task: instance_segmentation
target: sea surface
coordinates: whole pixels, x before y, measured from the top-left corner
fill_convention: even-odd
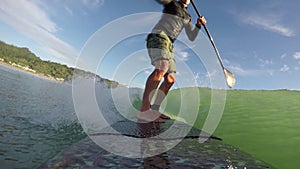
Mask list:
[[[83,138],[86,136],[77,120],[72,100],[72,86],[67,83],[56,82],[41,78],[31,74],[0,65],[0,168],[10,169],[11,168],[36,168],[54,156],[63,149]]]
[[[54,157],[60,152],[81,140],[87,136],[80,125],[74,108],[72,92],[72,84],[53,81],[32,74],[7,67],[0,64],[0,168],[9,169],[29,168],[31,169],[38,168]],[[222,119],[224,124],[219,127],[222,131],[216,132],[216,136],[219,136],[232,145],[244,148],[249,154],[253,150],[252,155],[267,162],[276,166],[282,164],[280,168],[295,168],[299,163],[297,159],[299,152],[299,108],[298,104],[299,98],[298,92],[293,93],[287,98],[279,98],[282,100],[281,104],[274,107],[273,100],[279,95],[275,92],[270,92],[276,96],[262,98],[263,104],[257,104],[256,95],[251,101],[256,102],[252,104],[247,100],[251,94],[255,95],[255,92],[250,91],[245,99],[240,103],[242,95],[235,92],[237,98],[233,95],[227,111],[226,110]],[[115,112],[114,101],[119,104],[118,110],[122,109],[127,110],[129,105],[124,102],[116,97],[112,101],[111,94],[106,91],[108,90],[98,85],[95,89],[98,104],[105,113],[111,124],[118,120],[112,114]],[[130,98],[132,102],[137,98],[141,98],[141,91],[137,89],[130,91]],[[116,88],[114,92],[121,98],[127,97],[128,89]],[[250,141],[243,142],[240,135]],[[243,147],[243,144],[247,144],[253,142],[257,145],[250,144]],[[93,123],[93,118],[86,120]],[[127,117],[132,115],[128,114],[121,114]],[[280,109],[280,113],[269,114],[273,112],[278,112]]]

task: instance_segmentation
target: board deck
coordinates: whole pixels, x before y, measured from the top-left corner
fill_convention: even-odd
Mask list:
[[[200,144],[199,142],[200,130],[191,127],[183,123],[172,120],[169,120],[165,123],[138,123],[127,120],[122,120],[96,133],[91,134],[90,137],[99,137],[103,138],[109,136],[121,142],[123,141],[125,146],[127,140],[122,140],[120,136],[125,136],[135,138],[150,138],[161,139],[165,142],[181,139],[180,143],[168,151],[151,157],[143,158],[130,158],[116,155],[103,149],[95,143],[88,137],[74,144],[61,152],[40,167],[41,168],[206,168],[236,168],[271,168],[271,166],[262,161],[256,159],[248,154],[244,153],[236,148],[222,142],[220,138],[213,136],[209,137],[206,142]],[[162,138],[158,136],[170,128],[170,127],[174,127],[174,132],[166,138]],[[187,135],[179,133],[185,131],[185,128],[191,130]]]
[[[201,130],[192,127],[180,121],[168,120],[164,123],[154,123],[150,122],[148,123],[142,122],[140,123],[129,120],[122,120],[115,123],[110,126],[112,127],[105,128],[99,132],[97,133],[90,134],[91,137],[105,135],[118,134],[130,137],[141,138],[157,137],[157,139],[162,139],[160,140],[168,139],[168,140],[188,138],[192,138],[197,139],[195,138],[203,137],[203,139],[212,139],[221,140],[223,139],[213,136],[208,135],[210,134],[202,134],[200,137]],[[172,133],[170,133],[166,136],[167,135],[163,135],[166,137],[159,137],[159,135],[165,132],[170,129],[171,127],[172,129]]]

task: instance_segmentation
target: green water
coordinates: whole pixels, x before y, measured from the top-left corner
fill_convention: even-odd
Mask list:
[[[54,156],[63,149],[76,142],[85,136],[77,119],[73,106],[71,89],[71,85],[51,82],[14,70],[0,66],[0,160],[0,168],[36,168]],[[227,91],[227,97],[225,110],[221,121],[214,135],[221,137],[224,141],[255,157],[281,169],[290,169],[299,168],[300,164],[298,158],[300,154],[300,92],[283,90],[279,91],[238,91]],[[210,89],[200,87],[199,91],[201,100],[199,108],[200,112],[195,124],[196,127],[201,129],[210,107],[211,97],[211,93]],[[180,90],[176,90],[171,90],[167,98],[166,111],[175,116],[180,107],[181,103]],[[134,102],[138,109],[140,106],[140,99]],[[183,90],[189,90],[187,93],[195,92],[188,88]],[[108,107],[112,101],[106,99]],[[195,99],[191,97],[191,103]]]
[[[233,90],[231,91],[227,91],[227,98],[224,112],[220,123],[214,134],[215,135],[222,138],[224,142],[228,143],[252,155],[257,158],[266,162],[280,169],[285,169],[298,168],[300,165],[300,161],[298,160],[300,153],[300,91],[294,91],[281,90],[271,91],[253,91]],[[196,127],[201,129],[206,118],[210,105],[211,91],[206,88],[199,89],[201,97],[200,112],[195,124]],[[180,90],[172,90],[168,96],[166,112],[175,112],[179,108],[173,105],[179,105],[180,100],[178,96],[180,95]],[[186,91],[190,89],[182,89]]]

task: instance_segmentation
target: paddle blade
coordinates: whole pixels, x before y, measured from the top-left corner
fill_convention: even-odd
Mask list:
[[[229,88],[233,88],[236,82],[236,80],[233,74],[233,72],[232,74],[229,70],[225,69],[224,68],[224,72],[227,84]]]

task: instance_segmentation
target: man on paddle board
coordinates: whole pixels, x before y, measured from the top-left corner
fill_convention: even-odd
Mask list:
[[[174,57],[173,44],[176,39],[184,28],[189,39],[189,40],[193,41],[197,36],[200,29],[203,24],[206,24],[206,19],[202,16],[198,18],[195,27],[192,23],[191,17],[187,9],[187,8],[191,0],[155,0],[164,6],[163,10],[163,14],[161,18],[152,30],[152,32],[148,35],[146,40],[148,44],[146,44],[149,56],[150,56],[151,62],[155,69],[149,76],[145,85],[145,89],[141,106],[140,111],[137,115],[137,119],[144,121],[164,122],[166,118],[169,119],[169,117],[159,112],[160,105],[175,81],[176,66],[176,62]],[[150,105],[150,102],[157,88],[159,88],[156,98],[153,105]],[[161,85],[159,86],[160,82],[164,77],[164,79]]]

